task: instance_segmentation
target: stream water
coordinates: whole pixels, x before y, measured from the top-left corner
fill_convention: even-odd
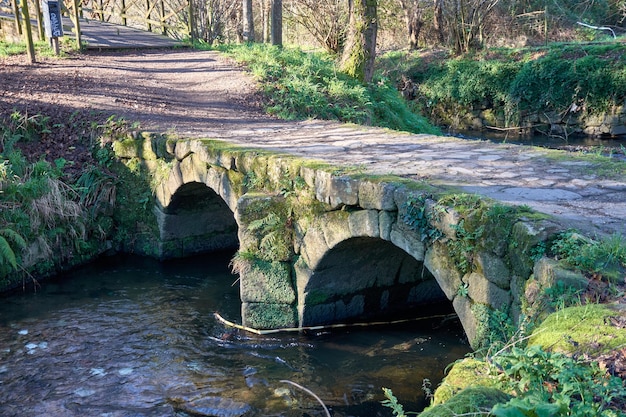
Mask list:
[[[336,416],[391,416],[390,410],[382,407],[382,387],[390,388],[408,410],[419,410],[425,405],[422,384],[426,378],[435,387],[443,375],[444,367],[469,352],[458,323],[435,321],[400,325],[345,329],[341,331],[258,336],[228,329],[213,317],[215,311],[234,321],[240,321],[238,286],[228,268],[231,253],[222,253],[164,263],[137,257],[119,257],[107,258],[41,284],[36,292],[29,290],[0,298],[0,417],[67,416],[133,417],[146,416],[283,416],[322,415],[323,411],[313,397],[280,380],[290,380],[306,387],[318,395]]]

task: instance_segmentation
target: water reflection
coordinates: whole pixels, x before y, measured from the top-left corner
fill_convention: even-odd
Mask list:
[[[235,321],[240,321],[238,287],[227,266],[231,254],[218,254],[162,264],[149,259],[123,257],[106,259],[43,285],[36,293],[16,294],[2,299],[0,310],[0,416],[100,416],[107,417],[216,415],[221,416],[260,415],[321,415],[321,409],[314,399],[279,381],[283,379],[292,380],[314,391],[332,408],[334,415],[380,415],[381,386],[390,387],[409,410],[422,407],[421,385],[424,377],[437,384],[446,365],[464,355],[470,349],[461,340],[461,330],[454,325],[432,329],[433,323],[316,333],[258,336],[227,329],[213,318],[214,310]]]

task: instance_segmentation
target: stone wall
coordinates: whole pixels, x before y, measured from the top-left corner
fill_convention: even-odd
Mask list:
[[[490,128],[503,129],[510,133],[527,134],[541,133],[566,138],[576,135],[584,135],[597,138],[609,138],[622,139],[626,138],[626,104],[616,107],[605,113],[597,115],[583,115],[580,110],[574,106],[564,113],[559,114],[555,112],[539,112],[520,115],[519,128],[515,129],[508,125],[503,115],[491,108],[471,109],[464,108],[460,106],[456,109],[442,108],[434,112],[437,123],[449,126],[454,130],[490,131]]]

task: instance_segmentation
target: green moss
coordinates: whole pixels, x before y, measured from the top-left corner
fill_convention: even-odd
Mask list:
[[[626,312],[616,306],[589,304],[589,305],[566,308],[549,315],[533,333],[532,337],[528,340],[529,345],[538,345],[546,349],[570,353],[579,353],[598,354],[626,346],[626,328],[613,325],[612,320],[624,320]]]
[[[486,387],[469,387],[449,398],[445,403],[432,406],[428,408],[418,416],[422,417],[447,417],[461,415],[483,415],[485,410],[490,410],[494,405],[508,402],[511,396],[500,391],[498,389]]]
[[[481,387],[494,388],[498,386],[498,379],[497,381],[498,370],[493,366],[488,363],[472,358],[466,358],[456,362],[449,371],[439,387],[435,391],[432,405],[436,405],[444,403],[461,391],[469,387]]]

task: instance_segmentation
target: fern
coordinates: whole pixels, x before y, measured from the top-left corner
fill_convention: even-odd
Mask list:
[[[28,245],[22,236],[10,228],[0,229],[0,272],[3,274],[7,274],[13,270],[17,270],[17,256],[14,248],[23,249]]]
[[[391,409],[394,416],[397,417],[407,417],[403,407],[398,401],[396,397],[392,393],[391,389],[386,388],[382,388],[384,394],[387,399],[381,402],[382,405]]]

